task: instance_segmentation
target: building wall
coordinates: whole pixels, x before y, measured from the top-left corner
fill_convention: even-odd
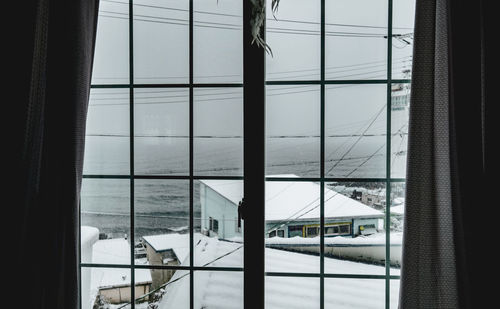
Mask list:
[[[97,241],[99,237],[99,231],[97,228],[86,226],[82,226],[81,247],[81,261],[86,262],[93,262],[93,246]],[[90,291],[91,281],[91,268],[87,267],[81,267],[81,287],[82,309],[88,309],[92,308],[93,304],[92,296]]]
[[[131,290],[130,286],[121,286],[119,287],[112,287],[104,289],[99,289],[99,293],[105,300],[111,304],[119,304],[131,301]],[[136,298],[150,292],[150,283],[147,284],[137,284],[135,287],[135,296]]]
[[[366,205],[371,206],[381,206],[383,201],[385,201],[385,195],[381,194],[363,193],[361,198],[361,202]]]
[[[202,183],[200,185],[201,220],[201,227],[202,231],[209,231],[209,218],[211,217],[218,221],[218,229],[217,236],[222,239],[227,239],[235,237],[241,237],[243,229],[243,222],[239,231],[237,231],[237,224],[238,216],[237,205],[236,205],[221,195]],[[213,232],[209,234],[215,236]]]
[[[379,226],[379,218],[367,218],[365,219],[355,219],[353,220],[353,224],[352,231],[354,236],[356,236],[360,235],[360,233],[359,226],[362,225],[374,224],[375,225],[375,229],[379,230],[379,228],[383,228]]]
[[[151,265],[164,265],[175,266],[180,264],[177,259],[170,261],[165,264],[163,262],[164,258],[174,256],[173,252],[170,250],[163,252],[158,252],[153,249],[147,242],[146,247],[147,256],[148,260]],[[169,281],[174,274],[176,270],[168,269],[151,269],[152,285],[152,289],[156,289],[165,283]]]
[[[361,225],[374,224],[376,229],[382,228],[379,223],[380,219],[378,218],[354,219],[340,219],[338,220],[325,218],[325,225],[333,223],[347,223],[347,222],[351,224],[351,232],[353,236],[359,235],[359,226]],[[284,237],[286,238],[295,236],[290,234],[290,230],[289,230],[291,226],[310,226],[319,225],[319,220],[308,220],[310,221],[293,222],[289,223],[284,226],[279,228],[284,230]],[[270,231],[270,230],[275,228],[280,225],[279,222],[266,222],[266,230]],[[302,236],[301,234],[297,236]],[[268,234],[265,235],[268,236]]]
[[[236,231],[236,227],[238,215],[236,205],[204,184],[200,184],[201,222],[202,231],[209,231],[209,217],[218,220],[218,237],[224,239],[235,237],[241,237],[242,233]],[[359,219],[330,219],[326,218],[324,224],[340,222],[352,222],[351,229],[353,235],[359,235],[359,225],[374,224],[376,229],[379,229],[379,218]],[[290,237],[289,226],[296,225],[308,225],[319,224],[319,218],[306,221],[288,223],[278,229],[284,230],[284,238]],[[269,231],[286,222],[266,222],[266,230]],[[243,221],[241,230],[243,232]],[[213,236],[213,233],[208,234]],[[265,237],[268,237],[267,232]],[[382,199],[385,197],[378,197]]]

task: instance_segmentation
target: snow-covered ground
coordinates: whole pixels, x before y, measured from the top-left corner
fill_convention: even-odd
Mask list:
[[[221,308],[242,308],[243,292],[243,274],[239,272],[205,271],[194,271],[194,296],[195,308]],[[385,281],[378,279],[343,279],[325,278],[325,308],[383,308],[385,304]],[[268,277],[266,279],[266,308],[289,308],[294,309],[319,308],[319,278],[289,277]],[[241,244],[222,241],[212,238],[200,237],[195,249],[196,265],[219,266],[241,266],[243,251]],[[266,248],[266,272],[282,272],[319,273],[319,258],[315,256]],[[159,304],[159,309],[189,308],[189,271],[177,271],[171,280],[173,283],[167,285],[165,294]],[[325,273],[361,274],[384,275],[386,271],[384,267],[329,258],[325,258]],[[391,283],[390,298],[391,307],[396,307],[400,284],[396,281]],[[189,258],[182,264],[189,265]],[[398,275],[400,271],[396,270],[393,274]],[[217,260],[221,256],[225,256]]]
[[[209,271],[194,271],[194,303],[196,309],[228,308],[242,308],[243,296],[243,272]],[[325,308],[383,308],[385,304],[385,280],[371,279],[325,278]],[[284,277],[266,276],[266,308],[286,308],[297,309],[318,308],[320,296],[320,277]],[[222,241],[195,233],[194,254],[196,266],[229,267],[241,267],[243,259],[243,243]],[[319,274],[319,256],[269,248],[265,248],[266,272],[290,272]],[[176,309],[189,308],[189,294],[190,284],[189,271],[178,270],[164,289],[165,293],[158,303],[158,309]],[[128,264],[130,260],[130,247],[127,240],[123,239],[98,240],[93,248],[93,263],[111,263]],[[380,266],[325,257],[325,274],[385,275],[385,268]],[[130,270],[115,268],[92,268],[91,296],[95,297],[99,287],[117,284],[130,284]],[[384,234],[369,237],[347,238],[329,238],[325,243],[344,245],[382,244],[385,240]],[[286,239],[272,238],[265,240],[269,243],[292,243],[315,244],[319,240],[294,238]],[[390,286],[390,306],[396,309],[398,301],[399,280],[392,280]],[[136,282],[151,281],[150,270],[139,268],[136,272]],[[137,309],[147,309],[148,303],[136,304]],[[189,254],[187,254],[181,265],[189,265]],[[399,269],[391,269],[391,275],[399,275]],[[121,307],[112,304],[109,309]],[[178,237],[189,237],[188,233]],[[395,236],[394,241],[400,240]]]

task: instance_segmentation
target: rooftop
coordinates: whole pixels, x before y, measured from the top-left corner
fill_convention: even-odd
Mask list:
[[[130,259],[131,251],[129,242],[123,238],[100,240],[95,243],[93,247],[93,253],[92,262],[98,264],[121,264],[126,265],[130,264]],[[92,268],[91,285],[91,290],[94,296],[100,288],[126,286],[130,286],[131,278],[130,269],[124,268]],[[135,269],[135,280],[137,284],[151,282],[151,275],[149,270],[145,269]]]
[[[197,271],[194,278],[194,300],[196,308],[238,308],[243,298],[243,272]],[[325,304],[337,308],[383,308],[385,304],[385,281],[373,279],[340,279],[326,278],[325,283]],[[288,308],[292,309],[319,308],[319,278],[293,277],[266,277],[266,308]],[[195,247],[194,255],[197,259],[215,267],[242,266],[243,250],[238,248],[242,245],[201,236]],[[319,273],[319,257],[315,256],[268,248],[265,248],[266,272],[282,272]],[[176,281],[166,286],[166,292],[159,304],[159,309],[182,308],[189,307],[189,271],[178,270],[171,279]],[[340,273],[380,275],[385,275],[385,267],[330,258],[325,257],[325,273]],[[391,307],[397,307],[399,282],[391,283]],[[399,275],[399,269],[392,269],[390,274]],[[212,263],[216,258],[224,256]]]
[[[290,182],[270,181],[266,183],[266,212],[265,210],[266,221],[271,221],[286,220],[292,218],[296,221],[301,220],[315,219],[320,217],[320,209],[319,205],[320,191],[320,187],[318,183],[312,182]],[[384,217],[383,213],[328,188],[325,188],[325,218],[337,218]],[[236,205],[238,204],[243,194],[241,182],[218,180],[199,180],[204,184],[212,189]],[[298,176],[292,175],[275,175],[271,177],[286,177],[290,178]]]
[[[189,254],[189,234],[181,234],[174,233],[170,234],[166,234],[147,236],[143,236],[144,241],[148,244],[157,252],[162,252],[168,250],[172,250],[177,257],[180,262],[184,261]]]

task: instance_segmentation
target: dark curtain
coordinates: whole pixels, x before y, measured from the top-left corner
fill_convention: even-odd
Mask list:
[[[11,53],[4,59],[12,63],[7,66],[10,89],[5,89],[6,93],[15,94],[9,101],[10,109],[4,114],[13,122],[8,131],[12,139],[5,148],[11,156],[7,164],[13,166],[9,179],[8,195],[16,198],[13,203],[3,207],[11,224],[5,237],[11,240],[3,256],[7,255],[14,274],[9,279],[12,288],[6,301],[13,302],[11,306],[1,303],[2,308],[79,308],[79,220],[79,198],[82,175],[85,129],[97,24],[98,0],[26,0],[17,2],[15,6],[4,8],[4,15],[12,15],[11,27],[5,27],[3,33],[10,33],[3,45]]]
[[[493,114],[491,107],[496,95],[492,95],[492,90],[498,80],[492,64],[499,48],[493,51],[498,24],[493,17],[493,10],[486,1],[416,0],[416,10],[407,171],[406,203],[400,297],[400,308],[486,308],[489,297],[493,295],[488,292],[493,269],[497,263],[494,252],[496,234],[489,219],[494,214],[491,185],[487,180],[490,172],[492,153]]]

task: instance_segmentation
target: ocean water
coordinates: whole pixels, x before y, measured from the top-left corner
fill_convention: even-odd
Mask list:
[[[135,233],[137,240],[140,236],[164,233],[189,232],[189,181],[185,180],[135,179],[134,185]],[[101,232],[113,237],[120,237],[130,234],[130,181],[126,179],[95,179],[85,178],[82,185],[81,204],[81,224],[98,227]],[[330,177],[383,178],[386,172],[386,136],[365,136],[357,142],[358,138],[353,136],[329,137],[325,138],[325,174]],[[189,175],[189,140],[185,138],[145,137],[136,137],[134,141],[135,164],[135,175]],[[306,177],[318,177],[320,172],[320,139],[316,137],[304,137],[276,138],[267,139],[266,150],[266,165],[267,175],[290,174]],[[239,137],[230,138],[194,138],[194,174],[198,176],[243,176],[243,139]],[[84,175],[126,175],[130,173],[129,138],[121,136],[87,136]],[[393,177],[404,177],[406,157],[406,135],[393,135],[392,142],[391,168]],[[200,229],[200,208],[199,183],[195,181],[194,192],[194,230]]]

